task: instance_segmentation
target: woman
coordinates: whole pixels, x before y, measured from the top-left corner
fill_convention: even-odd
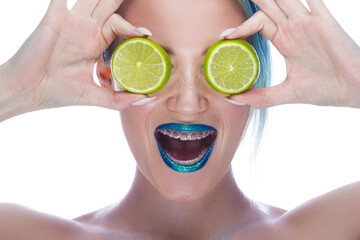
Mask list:
[[[177,1],[129,0],[124,2],[109,0],[79,0],[71,11],[66,10],[66,3],[61,0],[53,0],[44,19],[19,52],[0,68],[1,89],[0,119],[4,120],[23,113],[41,109],[74,105],[93,105],[120,110],[124,131],[138,165],[133,185],[127,196],[120,202],[70,221],[42,214],[16,206],[3,204],[0,208],[0,239],[232,239],[356,239],[360,238],[358,210],[359,184],[353,184],[325,195],[289,212],[269,206],[252,204],[237,187],[232,174],[230,164],[248,120],[250,107],[262,108],[289,103],[306,103],[324,105],[359,107],[359,81],[360,49],[347,35],[332,17],[321,0],[308,0],[311,13],[298,1],[254,1],[262,10],[248,20],[243,8],[237,8],[232,0],[194,1]],[[275,45],[286,60],[288,77],[281,85],[264,89],[252,89],[242,95],[225,96],[212,90],[203,79],[201,67],[206,49],[221,36],[227,38],[246,38],[259,31]],[[170,81],[162,90],[149,96],[113,92],[113,84],[106,74],[108,66],[102,62],[101,54],[115,38],[114,46],[124,39],[136,36],[149,37],[167,48],[174,67]],[[173,123],[177,128],[175,132],[184,134],[184,125],[203,124],[198,133],[208,132],[214,145],[208,163],[190,174],[167,167],[156,145],[170,140],[161,135],[165,131],[175,131],[164,123]],[[96,60],[103,88],[99,88],[92,82],[92,69]],[[111,14],[119,8],[118,14]],[[14,69],[22,69],[21,73]]]

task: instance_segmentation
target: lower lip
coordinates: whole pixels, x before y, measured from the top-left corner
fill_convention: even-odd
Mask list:
[[[214,144],[211,146],[199,162],[193,165],[188,166],[186,165],[181,165],[171,160],[161,147],[159,143],[157,143],[161,156],[166,165],[172,169],[178,172],[188,173],[190,172],[194,172],[199,170],[205,165],[209,158],[211,154]]]

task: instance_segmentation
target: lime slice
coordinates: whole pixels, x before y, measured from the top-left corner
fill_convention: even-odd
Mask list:
[[[111,62],[111,68],[113,79],[124,89],[130,92],[142,94],[147,94],[155,92],[161,89],[165,85],[169,78],[172,70],[170,58],[164,49],[152,40],[145,38],[138,37],[136,38],[129,39],[120,44],[114,52]]]
[[[217,42],[212,45],[207,52],[205,57],[203,69],[204,69],[204,74],[207,81],[212,88],[219,92],[227,94],[235,94],[243,92],[249,89],[254,83],[258,77],[259,73],[259,60],[255,50],[249,43],[244,40],[238,39],[228,40],[224,39]]]

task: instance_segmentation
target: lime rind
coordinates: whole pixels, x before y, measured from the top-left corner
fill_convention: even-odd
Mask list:
[[[137,37],[129,39],[120,44],[114,52],[112,57],[111,66],[111,71],[113,79],[125,90],[134,93],[143,94],[147,94],[155,92],[161,89],[167,82],[171,74],[171,62],[169,57],[165,50],[155,42],[146,38]],[[142,71],[137,71],[137,63],[141,58]],[[146,79],[146,81],[134,81],[134,79]]]
[[[260,72],[260,67],[258,55],[252,45],[246,41],[241,39],[234,39],[232,40],[221,40],[213,44],[209,49],[206,54],[204,62],[204,72],[205,78],[209,85],[216,91],[227,94],[237,94],[248,90],[255,82],[259,76]],[[250,76],[242,76],[238,82],[234,82],[234,76],[239,76],[240,65],[242,70],[246,66],[254,71]],[[235,65],[231,64],[239,59],[239,52],[234,49],[241,50],[241,54],[247,54],[247,56],[242,59],[249,60],[251,62],[241,62]],[[235,88],[230,88],[226,85],[231,81],[231,85],[235,85]],[[228,65],[232,65],[234,72],[228,70]],[[227,51],[227,54],[216,54],[221,51]],[[213,67],[218,74],[214,75],[212,70]],[[221,64],[221,62],[226,62],[226,64]],[[213,59],[215,58],[223,58],[221,59]]]

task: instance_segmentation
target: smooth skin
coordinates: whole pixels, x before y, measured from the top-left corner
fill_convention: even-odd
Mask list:
[[[117,94],[113,91],[98,87],[93,80],[93,67],[100,55],[117,36],[129,37],[147,37],[136,31],[136,27],[127,22],[119,14],[113,14],[121,4],[123,0],[108,0],[104,1],[92,0],[79,0],[70,12],[67,8],[67,3],[63,0],[52,0],[45,16],[37,28],[13,57],[1,66],[1,77],[0,86],[1,92],[0,115],[0,121],[26,112],[43,109],[77,105],[94,105],[118,110],[122,110],[132,102],[145,97],[126,93]]]
[[[253,0],[263,10],[257,13],[243,24],[237,27],[235,32],[227,36],[226,39],[239,38],[245,38],[259,31],[263,35],[270,40],[283,56],[285,60],[287,71],[287,77],[281,84],[267,89],[253,89],[241,95],[232,96],[231,99],[248,104],[257,108],[264,108],[282,104],[297,103],[303,103],[324,106],[341,106],[358,108],[360,104],[359,91],[360,85],[358,73],[360,61],[360,54],[359,47],[346,33],[334,18],[321,0],[307,0],[311,12],[299,1],[279,0],[274,1],[262,0]]]
[[[360,49],[346,34],[329,13],[321,0],[308,0],[311,13],[297,0],[258,0],[254,2],[264,10],[246,21],[243,13],[235,8],[231,0],[192,1],[158,0],[128,0],[124,2],[111,0],[79,0],[71,11],[66,9],[66,0],[53,0],[43,21],[14,57],[0,67],[0,121],[34,110],[74,105],[93,105],[120,110],[125,133],[138,165],[134,182],[128,195],[121,201],[98,211],[70,220],[63,219],[34,211],[18,205],[0,204],[0,239],[51,240],[160,239],[197,239],[306,240],[317,239],[356,240],[360,238],[360,183],[351,184],[312,200],[288,212],[272,207],[250,202],[237,187],[230,164],[246,123],[249,107],[233,105],[224,100],[225,95],[216,92],[206,83],[201,70],[204,55],[202,50],[210,46],[226,28],[236,27],[237,31],[225,38],[245,38],[258,30],[271,41],[285,57],[287,68],[287,79],[278,86],[260,90],[253,89],[243,94],[234,95],[229,98],[260,108],[289,103],[302,103],[352,107],[359,108],[360,80]],[[102,64],[101,53],[115,38],[115,46],[125,38],[139,36],[134,25],[148,27],[153,34],[152,39],[172,49],[170,56],[174,67],[174,72],[167,85],[158,93],[148,96],[112,92],[113,84],[106,76],[109,66]],[[220,139],[208,164],[199,172],[189,175],[176,174],[161,163],[154,148],[153,130],[163,119],[181,122],[193,122],[208,123],[217,127]],[[92,80],[93,67],[97,60],[100,79],[104,88],[97,87]],[[131,106],[131,102],[155,96],[155,100],[141,106]],[[24,69],[21,75],[29,78],[19,78],[17,69]],[[195,25],[193,19],[207,19]],[[222,21],[217,21],[225,12],[227,17]],[[339,47],[333,50],[332,43]],[[34,62],[34,52],[38,58]]]

